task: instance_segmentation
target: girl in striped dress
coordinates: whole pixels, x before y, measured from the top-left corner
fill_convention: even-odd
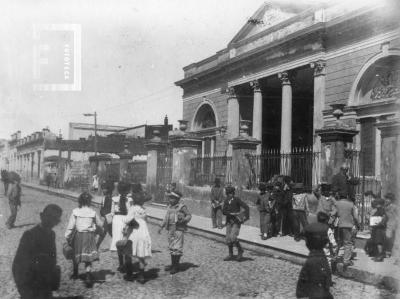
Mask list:
[[[78,269],[79,263],[84,263],[86,270],[86,283],[87,287],[91,287],[92,281],[91,270],[92,262],[99,260],[99,255],[96,244],[96,228],[102,228],[102,221],[94,210],[90,206],[92,197],[89,193],[85,192],[78,197],[79,208],[76,208],[72,211],[66,231],[65,236],[66,240],[72,246],[74,254],[73,259],[73,272],[72,279],[78,279]]]

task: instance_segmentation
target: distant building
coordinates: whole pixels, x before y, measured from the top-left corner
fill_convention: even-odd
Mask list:
[[[81,138],[87,138],[90,136],[94,136],[94,130],[95,132],[94,124],[92,123],[69,123],[69,130],[68,139],[73,140],[77,140]],[[120,126],[106,125],[97,124],[97,135],[100,136],[106,136],[110,134],[114,133],[127,128],[127,127]]]

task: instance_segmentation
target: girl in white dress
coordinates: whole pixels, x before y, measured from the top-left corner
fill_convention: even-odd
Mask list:
[[[152,257],[151,248],[151,239],[147,225],[147,220],[146,222],[147,215],[144,207],[143,206],[144,203],[152,198],[142,191],[140,184],[132,184],[132,190],[131,197],[132,195],[133,204],[128,211],[128,215],[124,218],[124,222],[127,224],[134,219],[137,223],[138,227],[132,230],[132,232],[129,237],[132,243],[132,257],[138,260],[139,264],[139,274],[137,280],[141,283],[145,282],[144,274],[144,270],[146,265],[146,260]],[[131,275],[131,272],[126,274]]]
[[[112,197],[112,203],[111,212],[113,216],[112,225],[112,239],[110,247],[110,251],[117,251],[116,242],[123,239],[123,230],[125,226],[124,218],[127,216],[128,209],[131,205],[132,199],[128,195],[130,188],[130,184],[125,182],[118,182],[118,191],[120,195]],[[120,272],[124,272],[124,257],[122,253],[118,251],[119,266],[117,270]]]

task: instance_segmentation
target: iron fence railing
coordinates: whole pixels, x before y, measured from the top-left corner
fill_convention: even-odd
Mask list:
[[[291,153],[281,153],[276,149],[271,149],[263,151],[260,155],[254,155],[250,154],[246,155],[250,169],[250,176],[248,182],[248,188],[251,189],[256,188],[260,182],[267,182],[275,175],[287,175],[291,177],[294,182],[302,182],[307,189],[311,190],[312,186],[319,182],[319,178],[320,152],[313,152],[312,147],[306,147],[304,148],[294,148]]]
[[[378,177],[366,175],[365,162],[366,157],[363,151],[358,150],[351,147],[345,150],[345,157],[349,167],[350,176],[354,177],[358,184],[353,186],[353,191],[355,198],[355,203],[357,207],[359,218],[361,225],[362,230],[367,229],[368,227],[372,201],[377,197],[381,197],[381,181]]]
[[[212,185],[217,177],[220,179],[222,184],[227,184],[231,182],[231,172],[232,158],[231,156],[227,156],[223,153],[224,154],[205,155],[201,157],[192,158],[191,161],[190,184],[195,186]]]

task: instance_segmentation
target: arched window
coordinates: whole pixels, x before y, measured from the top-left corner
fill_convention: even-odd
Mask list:
[[[198,110],[195,117],[193,124],[193,128],[192,128],[194,131],[203,129],[216,127],[216,119],[213,108],[208,104],[203,104]]]
[[[356,87],[353,104],[363,105],[372,103],[381,100],[400,97],[400,56],[396,55],[388,55],[390,56],[383,57],[377,60],[367,68],[361,77]]]

